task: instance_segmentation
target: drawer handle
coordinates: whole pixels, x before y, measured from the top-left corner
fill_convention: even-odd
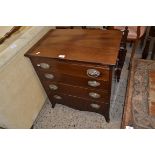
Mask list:
[[[91,97],[95,99],[96,99],[100,98],[100,94],[92,92],[90,92],[89,95]]]
[[[46,74],[48,73],[44,74],[45,78],[50,79],[54,79],[54,75],[52,74]]]
[[[88,85],[92,87],[96,87],[100,86],[100,83],[96,81],[88,81]]]
[[[87,75],[90,77],[96,77],[100,76],[100,72],[98,70],[94,69],[88,69],[87,71]]]
[[[56,95],[52,96],[56,99],[61,100],[62,98],[62,97],[58,95]]]
[[[58,86],[54,85],[55,84],[50,84],[49,87],[50,89],[55,91],[56,90],[58,89]]]
[[[50,65],[46,63],[39,63],[41,64],[37,64],[37,66],[42,68],[43,69],[49,69],[50,67]]]
[[[99,109],[100,107],[100,105],[92,103],[93,104],[90,104],[92,108]]]

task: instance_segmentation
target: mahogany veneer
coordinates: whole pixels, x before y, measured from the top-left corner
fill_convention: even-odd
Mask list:
[[[34,47],[32,47],[25,55],[30,58],[33,65],[48,96],[51,102],[53,107],[58,103],[66,105],[73,108],[86,111],[90,111],[99,113],[105,116],[106,121],[109,121],[110,95],[111,97],[111,85],[114,71],[118,57],[119,53],[120,44],[122,36],[121,32],[113,30],[100,30],[78,29],[58,29],[49,31]]]

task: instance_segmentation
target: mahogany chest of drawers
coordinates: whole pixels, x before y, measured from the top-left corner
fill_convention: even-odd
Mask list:
[[[106,121],[109,121],[109,114],[112,78],[113,74],[112,73],[115,67],[119,51],[120,44],[122,33],[118,31],[111,30],[107,30],[67,29],[58,29],[50,31],[34,46],[24,55],[29,57],[40,80],[50,100],[53,108],[56,103],[63,104],[70,107],[81,110],[85,111],[89,111],[99,113],[105,116]]]

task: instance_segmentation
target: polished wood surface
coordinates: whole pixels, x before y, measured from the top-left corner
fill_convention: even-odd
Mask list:
[[[109,121],[109,113],[111,92],[112,78],[114,78],[112,73],[114,71],[119,53],[119,49],[121,38],[122,33],[118,31],[101,30],[73,29],[56,29],[58,30],[53,30],[48,33],[33,47],[25,54],[28,58],[29,57],[44,88],[51,102],[53,109],[56,103],[58,103],[66,105],[73,108],[86,111],[90,111],[99,113],[105,116],[106,121]]]
[[[65,55],[65,59],[67,60],[78,61],[88,62],[102,64],[115,65],[118,54],[121,38],[123,33],[115,30],[101,30],[79,29],[55,29],[57,30],[52,30],[46,35],[42,41],[38,43],[28,55],[41,57],[45,57],[59,59],[59,55]]]
[[[108,79],[105,81],[103,76],[103,79],[96,79],[88,77],[82,76],[84,77],[79,76],[64,74],[63,74],[59,72],[55,73],[57,72],[43,71],[42,71],[38,73],[40,78],[43,80],[41,81],[53,81],[53,80],[57,82],[61,82],[61,83],[65,81],[66,84],[78,86],[90,88],[94,88],[92,86],[88,85],[88,81],[95,81],[100,83],[100,85],[95,87],[96,89],[101,90],[99,89],[109,90],[109,87],[110,83]],[[45,77],[45,74],[52,74],[54,76],[52,80]]]
[[[87,99],[100,102],[105,102],[109,103],[109,94],[111,94],[107,91],[109,90],[104,90],[100,91],[102,90],[92,89],[93,88],[89,89],[84,87],[75,86],[62,83],[52,82],[44,82],[45,87],[47,88],[47,92],[52,92],[54,94],[61,93],[70,95],[74,96],[78,96],[78,97]],[[89,92],[90,94],[91,92],[99,94],[100,96],[101,97],[97,98],[96,99],[89,96]],[[49,86],[51,86],[49,85],[53,84],[58,87],[57,90],[51,90]]]
[[[99,77],[97,77],[97,79],[102,80],[108,81],[109,79],[109,67],[107,66],[103,66],[88,64],[78,63],[74,62],[70,62],[63,60],[55,60],[55,59],[35,57],[35,58],[32,59],[32,64],[33,62],[34,66],[37,66],[37,64],[44,63],[46,63],[50,65],[50,68],[45,70],[40,67],[36,67],[41,71],[48,71],[58,73],[70,75],[81,77],[88,77],[87,74],[87,70],[90,69],[95,69],[99,71],[101,73]]]
[[[97,102],[90,100],[88,100],[81,98],[69,95],[61,94],[56,94],[61,97],[63,98],[61,99],[56,99],[55,100],[54,95],[56,95],[51,93],[49,96],[49,98],[53,104],[63,104],[69,106],[69,107],[84,111],[89,111],[99,113],[103,115],[103,113],[107,122],[109,121],[109,104],[107,104],[103,102]],[[96,104],[100,106],[100,108],[94,108],[90,105],[92,104]]]

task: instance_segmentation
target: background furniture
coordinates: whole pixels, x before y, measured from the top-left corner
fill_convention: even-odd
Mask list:
[[[58,103],[66,105],[73,108],[86,111],[90,111],[99,113],[105,116],[106,121],[109,121],[109,114],[112,80],[114,77],[115,69],[117,60],[119,53],[120,44],[122,36],[122,32],[114,30],[112,31],[107,30],[105,31],[101,30],[65,29],[57,29],[51,31],[30,50],[26,55],[30,58],[33,65],[48,96],[50,100],[53,108],[57,102]]]
[[[145,46],[143,50],[142,57],[142,59],[146,59],[148,56],[149,52],[151,52],[151,59],[153,60],[155,53],[155,26],[150,26],[152,27],[148,27],[148,31],[147,29],[148,33],[146,37],[146,42]]]
[[[115,71],[116,75],[116,78],[118,82],[120,80],[121,72],[121,71],[123,67],[127,51],[126,47],[127,45],[127,40],[128,34],[129,30],[128,32],[128,27],[125,27],[124,32],[123,30],[122,34],[123,32],[121,41],[120,46],[119,53],[117,61],[117,67]]]
[[[142,37],[142,35],[143,37],[146,31],[146,27],[144,26],[128,26],[129,33],[128,34],[127,41],[133,43],[132,51],[131,55],[131,59],[134,57],[135,51],[138,45],[138,43]],[[114,29],[121,30],[121,31],[125,29],[125,26],[109,26],[108,29]]]

